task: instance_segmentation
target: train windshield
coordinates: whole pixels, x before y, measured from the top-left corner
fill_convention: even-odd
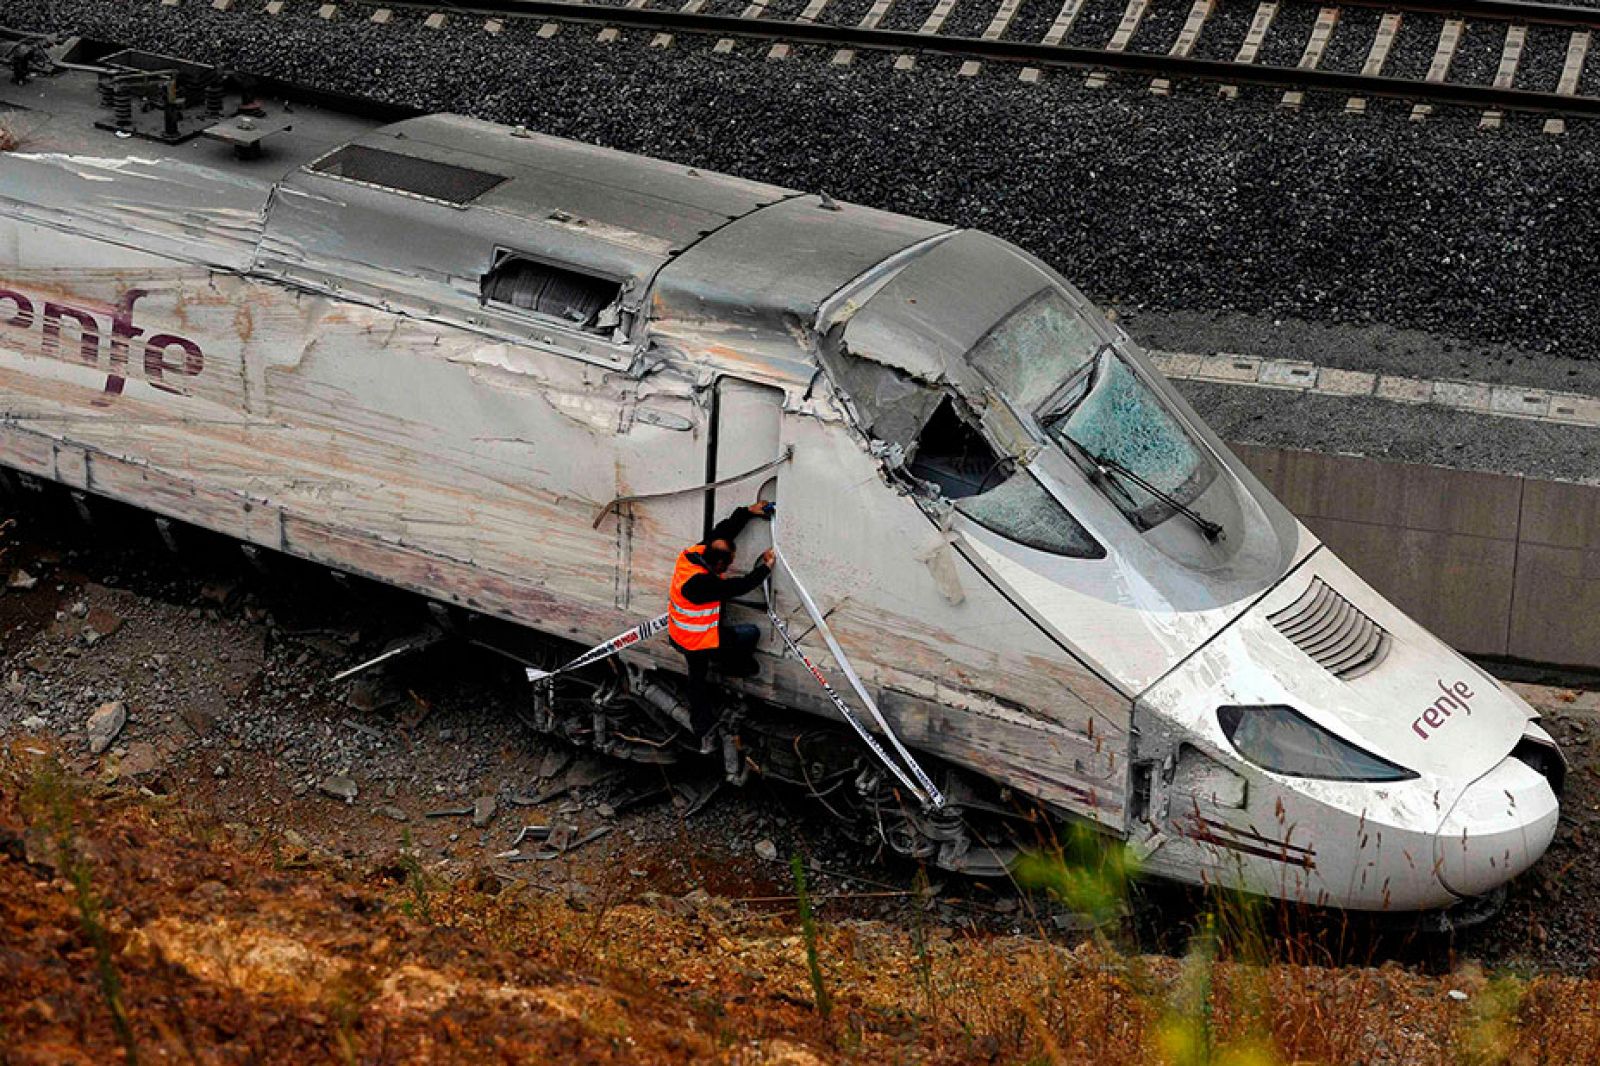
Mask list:
[[[987,333],[969,353],[969,362],[1000,389],[1018,410],[1031,415],[1047,436],[1095,475],[1113,501],[1140,529],[1150,529],[1171,517],[1203,493],[1217,475],[1213,463],[1131,363],[1099,334],[1056,288],[1050,286],[1024,301]]]

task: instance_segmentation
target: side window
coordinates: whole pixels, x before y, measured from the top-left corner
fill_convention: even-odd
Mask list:
[[[481,297],[486,305],[514,310],[555,320],[570,328],[608,338],[623,324],[621,309],[623,285],[614,279],[596,276],[503,250],[497,252],[494,267],[481,278]]]

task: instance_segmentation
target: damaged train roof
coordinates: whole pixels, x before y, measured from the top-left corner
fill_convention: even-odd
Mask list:
[[[554,347],[621,369],[653,342],[690,358],[757,366],[769,376],[806,379],[817,365],[806,333],[823,301],[882,261],[945,231],[946,227],[765,184],[455,115],[428,115],[386,123],[368,114],[262,99],[254,116],[249,83],[230,82],[226,110],[192,86],[222,84],[222,74],[166,57],[100,48],[93,63],[63,67],[24,86],[0,86],[0,110],[10,110],[20,143],[0,156],[0,210],[53,228],[65,225],[125,245],[226,270],[258,274],[409,313]],[[177,108],[137,96],[119,111],[110,84],[146,86],[170,66]]]

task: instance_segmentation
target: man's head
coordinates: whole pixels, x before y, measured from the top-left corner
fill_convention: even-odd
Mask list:
[[[702,556],[708,569],[713,573],[719,575],[726,572],[732,564],[735,554],[735,546],[727,540],[722,538],[717,538],[708,543]]]

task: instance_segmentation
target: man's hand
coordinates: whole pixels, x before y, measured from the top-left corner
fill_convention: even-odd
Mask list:
[[[759,558],[760,563],[770,570],[775,566],[775,551],[772,549],[768,549],[763,552]]]
[[[769,501],[759,500],[746,509],[754,516],[761,517],[770,519],[775,514],[776,507],[775,503]]]

